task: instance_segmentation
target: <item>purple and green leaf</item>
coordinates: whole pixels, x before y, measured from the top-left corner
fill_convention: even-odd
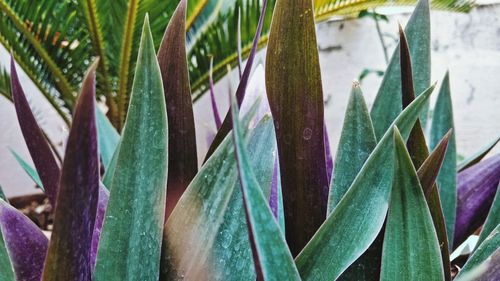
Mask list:
[[[384,136],[377,145],[356,177],[348,190],[325,222],[315,234],[313,238],[302,251],[296,259],[296,263],[303,280],[333,280],[338,277],[365,251],[375,239],[382,228],[387,212],[393,177],[393,132],[391,128]],[[433,86],[416,98],[394,121],[394,125],[401,129],[401,133],[404,138],[408,137],[416,121],[434,88]]]
[[[236,163],[231,135],[228,135],[214,153],[202,167],[197,175],[190,185],[167,221],[162,249],[162,259],[161,280],[171,280],[177,278],[178,274],[185,274],[184,279],[233,280],[250,280],[255,279],[255,275],[243,205],[242,196],[237,179]],[[276,150],[275,136],[272,121],[269,116],[265,116],[248,135],[248,146],[251,165],[266,198],[269,198]],[[248,128],[249,117],[245,116],[242,121],[243,127]]]
[[[417,94],[421,93],[430,86],[430,67],[431,61],[430,52],[430,21],[429,0],[419,0],[417,5],[405,28],[405,32],[407,36],[411,54],[412,61],[419,63],[414,65],[413,76],[415,91]],[[402,89],[401,80],[400,57],[399,46],[397,47],[392,56],[371,110],[371,115],[377,140],[381,137],[402,110],[402,98],[400,94]],[[426,124],[427,114],[427,105],[421,116],[421,121],[424,128]]]
[[[13,267],[6,247],[1,229],[1,225],[0,228],[0,280],[11,281],[15,281],[15,276]],[[0,200],[0,204],[4,204],[4,201]]]
[[[61,175],[60,185],[55,208],[54,228],[52,232],[43,275],[43,280],[91,280],[92,273],[91,248],[99,194],[99,160],[95,105],[95,91],[96,69],[99,61],[95,61],[89,69],[83,81],[81,91],[75,107],[73,120],[68,139]]]
[[[257,50],[259,41],[261,35],[265,17],[266,13],[267,4],[268,0],[264,0],[262,4],[262,9],[260,13],[259,19],[255,35],[249,55],[249,56],[236,91],[236,95],[238,106],[241,106],[245,96],[246,90],[252,69],[253,64]],[[206,162],[214,152],[228,134],[232,128],[232,125],[229,110],[224,120],[209,148],[205,157],[204,163]],[[229,70],[228,73],[232,73]]]
[[[328,184],[325,155],[324,134],[324,113],[322,88],[312,2],[307,0],[278,0],[275,4],[269,38],[265,69],[266,79],[266,90],[276,130],[282,182],[287,242],[293,255],[296,256],[307,243],[324,221],[326,217],[328,193]]]
[[[248,230],[248,234],[253,257],[257,280],[301,280],[291,254],[284,237],[277,222],[274,218],[270,208],[259,184],[252,170],[244,143],[244,139],[241,125],[238,119],[239,112],[237,103],[234,97],[231,96],[231,112],[233,127],[233,141],[241,191],[243,199],[243,204]]]
[[[19,211],[0,199],[0,229],[3,235],[4,242],[12,264],[15,274],[16,280],[31,281],[41,281],[43,268],[48,246],[48,239],[39,228],[27,217]]]
[[[147,15],[144,23],[128,113],[124,128],[111,187],[108,206],[101,235],[94,275],[94,280],[98,281],[127,280],[157,280],[160,270],[160,256],[161,240],[165,215],[165,204],[168,160],[167,153],[168,144],[166,107],[160,70],[155,52]]]
[[[456,222],[455,221],[454,249],[462,243],[482,225],[485,220],[492,205],[493,199],[497,191],[500,178],[500,153],[478,163],[470,167],[459,173],[457,178],[458,188]]]
[[[60,174],[60,170],[53,153],[31,110],[19,80],[17,73],[13,56],[11,56],[11,81],[12,97],[21,130],[30,154],[47,195],[52,205],[55,205],[58,190]]]
[[[163,81],[163,88],[165,96],[169,126],[168,133],[168,146],[169,150],[168,169],[169,167],[167,186],[168,190],[168,194],[166,206],[166,216],[167,218],[189,184],[196,174],[198,169],[196,143],[195,129],[187,59],[186,50],[186,10],[187,0],[181,0],[178,5],[168,24],[157,55]]]
[[[444,280],[443,268],[437,235],[434,229],[433,221],[415,169],[404,141],[396,128],[394,138],[394,155],[395,159],[393,184],[385,229],[382,259],[381,276],[380,280],[424,280],[435,281]]]

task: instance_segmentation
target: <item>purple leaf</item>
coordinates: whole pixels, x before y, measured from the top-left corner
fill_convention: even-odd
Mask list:
[[[264,0],[262,4],[262,8],[258,23],[256,32],[251,50],[237,89],[236,92],[236,97],[238,106],[242,106],[241,105],[243,101],[251,72],[254,59],[256,54],[261,33],[265,17],[267,4],[267,0]],[[221,126],[208,150],[204,162],[210,157],[229,132],[232,128],[232,123],[230,115],[228,111]]]
[[[213,58],[211,58],[210,63],[209,77],[210,93],[211,104],[215,122],[216,126],[216,129],[219,130],[221,126],[221,121],[215,97],[214,85],[213,76]],[[213,139],[213,138],[212,139],[209,143],[209,146]]]
[[[39,281],[41,278],[43,267],[48,245],[48,239],[38,227],[27,217],[4,201],[0,200],[0,228],[5,240],[6,247],[14,269],[17,280],[30,281]]]
[[[167,186],[168,192],[166,207],[166,219],[175,206],[180,197],[196,174],[198,168],[196,146],[196,141],[194,119],[188,69],[186,50],[186,37],[185,33],[186,11],[187,0],[181,0],[171,18],[166,30],[160,47],[157,55],[163,82],[163,87],[166,101],[168,121],[168,149],[169,153]]]
[[[90,68],[82,84],[81,93],[76,104],[73,121],[69,135],[62,170],[59,191],[55,207],[54,227],[50,242],[42,280],[91,280],[92,271],[91,258],[91,249],[93,233],[96,216],[99,191],[99,159],[95,113],[95,71],[98,65],[97,59]]]
[[[486,218],[493,201],[500,179],[500,153],[470,167],[458,173],[457,182],[457,209],[455,227],[454,244],[454,248],[458,247],[461,243],[465,241],[469,235],[479,228]]]
[[[27,100],[23,90],[20,84],[13,57],[11,54],[11,81],[12,97],[20,127],[25,141],[32,159],[39,175],[51,204],[55,205],[59,182],[60,171],[53,153],[42,131],[38,125]]]

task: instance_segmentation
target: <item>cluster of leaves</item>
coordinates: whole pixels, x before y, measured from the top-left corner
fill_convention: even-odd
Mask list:
[[[0,43],[13,52],[18,63],[66,122],[71,123],[68,113],[72,113],[75,103],[77,90],[84,74],[94,57],[101,57],[97,73],[97,96],[104,97],[110,110],[108,114],[114,126],[119,129],[123,127],[130,96],[141,31],[141,21],[148,12],[150,16],[155,48],[159,47],[161,36],[179,1],[149,0],[42,0],[38,1],[18,0],[0,0]],[[226,73],[228,64],[233,66],[250,52],[254,32],[258,21],[262,0],[190,0],[187,5],[187,20],[185,28],[188,34],[187,39],[189,72],[195,100],[208,88],[210,60],[214,60],[214,79],[219,79]],[[334,16],[351,15],[368,8],[386,5],[406,5],[414,3],[414,0],[400,0],[394,1],[380,0],[358,1],[334,0],[315,0],[315,14],[319,20],[326,20]],[[437,8],[458,11],[469,11],[473,5],[472,0],[434,0],[433,5]],[[262,46],[267,40],[275,0],[271,0],[259,42]],[[0,93],[9,96],[6,91],[0,82]]]
[[[18,78],[13,57],[11,63],[10,89],[21,129],[35,166],[30,172],[55,208],[55,221],[50,240],[24,215],[0,199],[0,280],[274,280],[452,280],[450,253],[483,224],[478,244],[455,280],[495,280],[500,278],[499,199],[500,155],[481,161],[497,140],[457,166],[449,76],[443,79],[431,121],[427,120],[428,100],[436,85],[430,85],[430,25],[428,0],[420,0],[405,29],[400,29],[400,42],[391,59],[371,112],[367,108],[359,84],[354,83],[346,114],[336,158],[332,161],[325,129],[323,99],[312,3],[308,0],[277,0],[273,12],[266,63],[266,89],[270,114],[256,115],[258,103],[240,118],[239,109],[243,102],[253,62],[265,24],[267,1],[263,3],[248,60],[235,93],[230,95],[231,107],[223,122],[217,117],[219,129],[203,164],[198,172],[185,36],[187,2],[182,0],[171,17],[157,55],[148,16],[143,24],[127,117],[120,135],[95,105],[98,61],[94,61],[85,75],[73,114],[73,120],[61,168],[31,111]],[[422,129],[430,125],[431,136],[427,138]]]

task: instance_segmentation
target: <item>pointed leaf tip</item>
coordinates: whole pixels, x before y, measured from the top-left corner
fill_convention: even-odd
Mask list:
[[[43,185],[46,193],[52,205],[55,205],[59,184],[60,170],[52,150],[49,145],[32,112],[28,101],[20,83],[13,56],[11,56],[11,82],[12,98],[15,108],[19,125],[30,154]]]

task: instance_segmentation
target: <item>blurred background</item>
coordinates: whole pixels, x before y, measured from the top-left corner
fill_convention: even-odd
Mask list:
[[[441,81],[446,71],[450,71],[457,149],[460,156],[468,156],[500,135],[500,5],[498,0],[476,2],[478,6],[468,13],[460,13],[432,10],[431,15],[432,69],[432,81]],[[397,43],[398,22],[404,25],[412,8],[380,8],[375,11],[385,17],[375,20],[373,16],[367,15],[354,19],[339,20],[335,19],[317,24],[317,34],[325,102],[325,118],[332,148],[334,154],[338,142],[348,98],[353,80],[359,80],[369,106],[371,106],[382,78],[381,74],[386,66],[386,54],[390,57]],[[12,103],[0,95],[0,184],[9,197],[34,193],[38,192],[33,183],[15,160],[9,149],[16,151],[21,157],[32,163],[21,133]],[[26,74],[20,69],[21,82],[40,125],[60,151],[64,152],[64,142],[68,133],[65,123]],[[208,147],[207,137],[215,131],[209,96],[204,94],[194,105],[196,130],[200,163]],[[264,66],[266,48],[259,51],[247,93],[254,96],[265,95]],[[231,81],[237,81],[237,74],[235,69],[215,84],[215,94],[222,115],[226,113],[228,106],[228,92],[231,87]],[[0,66],[9,68],[9,52],[0,45]],[[500,147],[496,147],[491,153],[500,152]]]

